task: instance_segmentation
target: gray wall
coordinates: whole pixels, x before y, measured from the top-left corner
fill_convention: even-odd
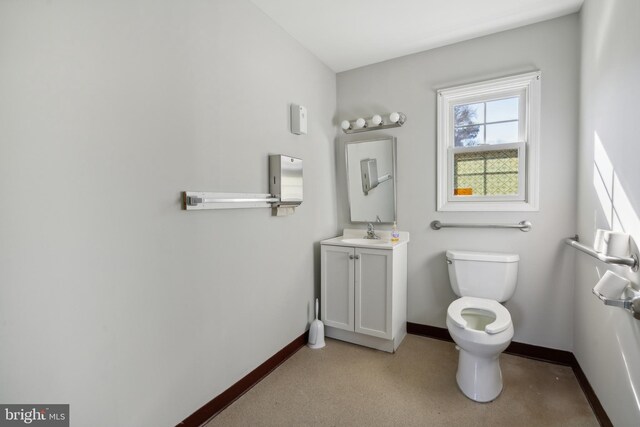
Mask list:
[[[398,227],[412,234],[409,249],[409,290],[408,321],[445,328],[446,308],[455,297],[450,287],[443,252],[448,248],[474,250],[514,252],[521,256],[518,284],[515,295],[506,305],[511,313],[515,328],[515,341],[567,350],[572,350],[572,303],[574,276],[574,255],[561,241],[575,232],[577,119],[579,63],[579,20],[577,14],[456,44],[338,74],[338,120],[348,119],[399,110],[408,115],[407,124],[385,133],[398,137]],[[540,212],[506,212],[480,213],[436,212],[436,89],[449,86],[529,71],[542,70]],[[429,223],[435,219],[452,222],[518,222],[526,218],[533,223],[533,231],[526,233],[515,230],[430,230]],[[386,131],[340,137],[337,145],[339,222],[346,226],[349,222],[344,168],[343,141],[376,137]]]
[[[636,0],[599,1],[587,0],[581,13],[582,43],[578,207],[578,233],[585,242],[590,244],[597,228],[612,228],[629,232],[636,246],[640,240],[640,192],[637,187],[640,181],[638,130],[638,100],[640,96],[640,26],[640,3]],[[637,288],[640,283],[640,275],[625,267],[608,266],[584,255],[578,253],[576,266],[574,353],[614,425],[619,426],[637,426],[640,413],[640,322],[621,309],[605,306],[591,294],[591,289],[606,270],[610,269],[630,279]],[[618,218],[612,224],[607,219],[613,206]],[[600,198],[596,191],[597,186],[608,189]],[[593,171],[596,164],[599,172]]]
[[[174,425],[213,398],[305,331],[312,316],[312,302],[319,283],[319,240],[337,234],[334,151],[336,92],[335,75],[248,1],[226,0],[209,2],[141,1],[57,1],[0,1],[0,403],[71,403],[71,425],[114,426]],[[180,191],[268,192],[267,154],[284,153],[304,159],[305,201],[292,217],[271,217],[268,209],[187,212],[180,210]],[[289,134],[289,106],[293,102],[307,106],[309,113],[309,136]]]

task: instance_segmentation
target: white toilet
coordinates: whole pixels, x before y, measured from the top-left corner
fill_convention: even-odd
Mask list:
[[[513,254],[448,250],[446,256],[451,287],[460,298],[452,302],[448,307],[446,324],[450,334],[459,348],[459,359],[456,377],[459,388],[469,398],[478,402],[489,402],[498,397],[503,387],[499,356],[510,344],[514,331],[509,311],[501,303],[511,298],[516,286],[519,255]]]

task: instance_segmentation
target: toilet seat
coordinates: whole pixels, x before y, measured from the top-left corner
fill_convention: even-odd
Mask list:
[[[495,320],[489,324],[484,328],[484,332],[493,335],[505,331],[512,323],[509,311],[497,301],[482,298],[470,297],[461,297],[450,304],[447,310],[448,316],[455,325],[463,329],[470,330],[467,326],[467,322],[462,315],[462,311],[466,309],[476,309],[486,311],[491,313],[495,316]]]

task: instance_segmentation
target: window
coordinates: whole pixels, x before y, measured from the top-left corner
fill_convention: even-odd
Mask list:
[[[521,197],[523,180],[519,174],[524,168],[524,145],[520,143],[515,144],[506,144],[495,147],[480,147],[457,149],[452,150],[453,160],[453,196],[508,196]]]
[[[438,211],[521,211],[538,209],[538,149],[540,90],[540,72],[534,72],[521,75],[439,90],[438,99]]]

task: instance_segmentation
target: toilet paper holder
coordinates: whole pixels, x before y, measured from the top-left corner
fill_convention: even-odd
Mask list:
[[[620,294],[625,296],[619,299],[613,298],[609,298],[599,292],[595,288],[591,291],[606,305],[622,308],[630,312],[634,318],[640,320],[640,291],[635,289],[631,285],[627,285]],[[574,237],[565,239],[565,243],[570,246],[599,260],[608,264],[625,265],[635,272],[639,270],[639,264],[638,257],[635,253],[627,257],[618,257],[605,255],[591,248],[579,243],[579,238],[576,234]]]
[[[606,305],[622,308],[630,312],[634,318],[640,320],[640,292],[629,285],[624,289],[623,293],[625,297],[624,299],[610,299],[601,294],[594,289],[592,292]]]

